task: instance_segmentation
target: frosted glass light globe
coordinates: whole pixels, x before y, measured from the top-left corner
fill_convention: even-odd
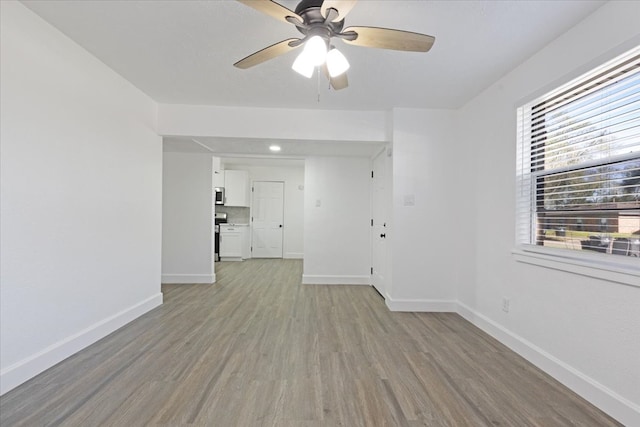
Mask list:
[[[332,78],[341,75],[349,69],[350,65],[347,60],[345,56],[337,49],[333,47],[328,53],[326,57],[326,63],[329,74]]]
[[[309,59],[314,66],[322,65],[325,61],[327,54],[327,46],[325,40],[318,36],[313,36],[305,42],[304,53],[309,56]]]
[[[292,65],[293,70],[307,78],[311,78],[313,74],[315,67],[304,49],[298,56]]]

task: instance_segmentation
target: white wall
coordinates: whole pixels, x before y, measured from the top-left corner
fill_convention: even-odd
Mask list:
[[[162,244],[162,283],[214,283],[215,279],[212,244],[213,240],[212,216],[213,210],[212,157],[208,154],[178,153],[165,152],[163,157]]]
[[[8,390],[104,336],[162,302],[160,290],[161,196],[161,141],[155,132],[157,108],[155,103],[103,64],[19,3],[2,1],[0,5],[1,25],[0,115],[1,181],[0,246],[1,250],[0,327],[1,393]]]
[[[475,256],[476,280],[461,283],[458,297],[464,306],[463,313],[581,394],[627,425],[640,425],[640,288],[556,270],[516,262],[511,252],[514,246],[516,117],[515,109],[522,98],[543,94],[545,90],[569,80],[622,50],[621,44],[630,48],[640,42],[640,2],[610,2],[496,83],[460,110],[458,126],[460,153],[474,159],[475,167],[465,173],[470,189],[476,196],[474,215],[476,219]],[[510,313],[501,312],[501,301],[504,296],[511,298]]]
[[[384,142],[388,140],[390,123],[388,114],[381,111],[356,111],[255,108],[159,104],[159,133],[166,136],[201,136],[251,138],[285,140],[314,140]]]
[[[393,231],[390,235],[392,262],[392,274],[389,286],[387,304],[392,310],[451,311],[456,310],[457,285],[462,281],[470,281],[473,275],[472,248],[473,220],[468,201],[473,199],[472,193],[458,179],[464,172],[466,165],[460,157],[460,147],[454,139],[455,121],[455,112],[446,110],[395,109],[393,116]]]
[[[304,166],[288,166],[284,165],[270,166],[256,166],[237,164],[229,164],[225,163],[227,169],[236,169],[248,171],[250,183],[257,181],[279,181],[284,182],[284,219],[283,242],[283,258],[303,258],[304,202]]]
[[[314,284],[369,284],[371,263],[370,248],[370,202],[371,160],[366,158],[334,157],[316,157],[306,159],[305,164],[304,266],[303,273],[303,283]]]

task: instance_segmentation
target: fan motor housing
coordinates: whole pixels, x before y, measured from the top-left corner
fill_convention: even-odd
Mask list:
[[[296,26],[297,28],[302,34],[307,35],[310,33],[321,33],[323,28],[327,32],[329,37],[332,37],[341,32],[344,26],[344,19],[336,22],[327,22],[321,12],[321,7],[324,0],[302,0],[297,6],[295,10],[296,13],[303,18],[305,26],[306,27]]]

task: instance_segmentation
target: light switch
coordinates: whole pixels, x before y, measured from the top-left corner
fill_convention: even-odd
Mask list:
[[[319,199],[317,199],[315,205],[317,207],[321,207],[321,200]]]

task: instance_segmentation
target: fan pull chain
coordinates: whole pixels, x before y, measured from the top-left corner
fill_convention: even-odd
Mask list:
[[[315,68],[317,69],[317,103],[320,103],[320,72],[319,67]]]

